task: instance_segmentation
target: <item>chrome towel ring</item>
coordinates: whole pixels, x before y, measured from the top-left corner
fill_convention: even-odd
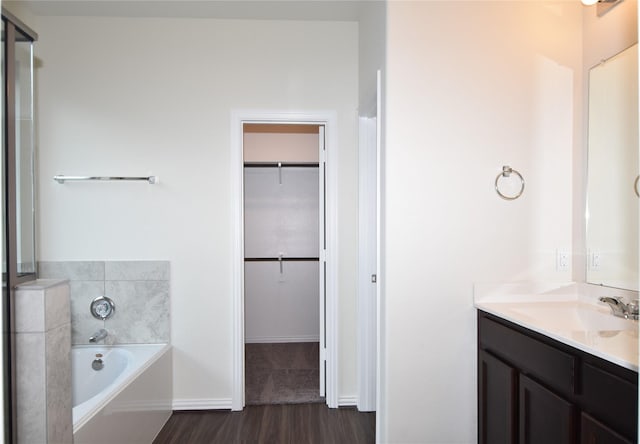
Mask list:
[[[503,166],[502,171],[495,179],[495,189],[498,195],[502,198],[506,200],[515,200],[521,196],[524,190],[525,186],[525,182],[521,174],[517,170],[513,169],[509,166]],[[512,196],[508,196],[502,193],[499,188],[499,181],[501,177],[509,178],[512,173],[518,176],[520,180],[521,184],[520,191],[516,195]]]

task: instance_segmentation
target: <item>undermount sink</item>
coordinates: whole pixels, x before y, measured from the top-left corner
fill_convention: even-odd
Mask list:
[[[542,327],[559,330],[582,331],[610,331],[633,330],[638,329],[638,322],[622,318],[616,317],[612,314],[605,311],[601,311],[598,307],[587,304],[565,304],[559,303],[555,304],[544,304],[544,306],[536,306],[536,304],[526,304],[526,306],[510,309],[518,315],[533,319],[536,324]]]

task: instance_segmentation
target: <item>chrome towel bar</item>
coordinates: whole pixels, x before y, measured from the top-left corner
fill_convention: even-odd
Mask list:
[[[145,181],[151,184],[157,183],[157,177],[155,176],[134,177],[116,176],[71,176],[57,175],[52,178],[59,183],[63,184],[67,181]]]
[[[246,262],[269,262],[296,261],[300,262],[307,261],[314,261],[318,262],[320,257],[291,257],[279,256],[277,257],[248,257],[243,260]]]

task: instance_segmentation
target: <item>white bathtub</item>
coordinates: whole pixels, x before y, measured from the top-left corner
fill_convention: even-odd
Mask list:
[[[138,443],[151,442],[155,437],[171,414],[172,386],[171,346],[164,344],[142,345],[100,346],[75,346],[72,350],[73,409],[73,423],[74,443],[112,443],[117,442]],[[102,370],[93,370],[92,363],[100,353],[104,365]]]

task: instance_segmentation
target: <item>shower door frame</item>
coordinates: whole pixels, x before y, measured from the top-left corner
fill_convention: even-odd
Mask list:
[[[7,443],[17,443],[17,394],[15,318],[15,294],[17,285],[36,279],[35,269],[24,273],[18,267],[18,233],[20,229],[17,218],[18,200],[18,177],[19,173],[16,169],[16,159],[19,154],[18,137],[16,133],[16,67],[15,62],[17,42],[29,42],[32,46],[38,39],[37,33],[2,6],[1,10],[5,34],[2,44],[4,48],[4,71],[1,76],[3,92],[2,114],[4,130],[2,130],[4,158],[0,160],[0,165],[3,169],[3,181],[0,185],[0,190],[4,195],[4,210],[6,217],[4,224],[0,222],[1,235],[0,243],[4,244],[4,260],[7,272],[3,271],[3,292],[0,304],[0,328],[2,335],[0,346],[0,354],[2,361],[0,389],[1,403],[0,410],[4,419],[0,431],[0,441]],[[31,58],[30,87],[33,92],[33,47],[31,47]],[[33,181],[33,145],[31,145],[31,177]],[[31,93],[31,116],[33,119],[33,93]],[[33,232],[34,246],[34,261],[35,259],[35,232]],[[31,215],[35,218],[32,206]]]
[[[324,157],[319,160],[325,163],[325,220],[324,224],[326,248],[324,252],[320,252],[321,264],[323,258],[326,262],[324,293],[324,325],[320,326],[321,335],[324,329],[325,400],[329,408],[338,408],[338,349],[337,222],[337,163],[334,159],[338,149],[337,124],[337,115],[336,111],[295,112],[240,110],[231,111],[231,147],[232,237],[231,255],[232,264],[231,283],[233,303],[232,312],[232,388],[231,410],[242,411],[245,405],[245,391],[244,334],[245,330],[244,307],[244,225],[243,172],[244,168],[243,153],[243,124],[248,123],[273,124],[303,124],[324,126],[325,145]]]

